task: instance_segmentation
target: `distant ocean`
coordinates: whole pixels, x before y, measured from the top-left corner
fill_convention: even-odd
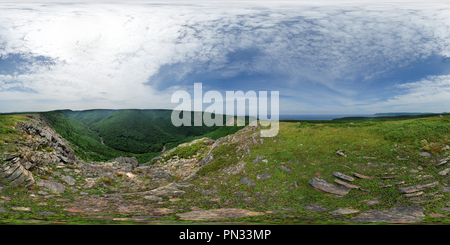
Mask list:
[[[334,115],[279,115],[279,120],[330,120],[338,118],[349,117],[377,117],[373,114],[338,114]]]

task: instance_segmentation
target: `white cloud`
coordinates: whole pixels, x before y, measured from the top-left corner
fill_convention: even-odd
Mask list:
[[[416,82],[400,84],[394,87],[401,90],[399,94],[385,101],[376,103],[366,107],[373,110],[377,110],[380,112],[403,112],[407,111],[422,112],[450,112],[450,75],[445,75],[441,76],[431,76]]]
[[[291,2],[281,4],[265,3],[201,4],[184,5],[110,4],[39,5],[35,4],[11,5],[0,5],[0,54],[17,53],[48,57],[56,63],[50,67],[30,65],[30,72],[19,76],[14,80],[6,76],[0,77],[0,100],[5,101],[19,98],[16,93],[4,92],[15,85],[12,81],[39,93],[30,96],[36,100],[51,99],[68,108],[75,104],[79,106],[115,106],[114,101],[122,101],[122,108],[140,108],[175,107],[170,102],[170,93],[157,91],[153,87],[144,85],[164,65],[183,64],[177,72],[180,80],[189,73],[221,70],[222,75],[228,77],[244,72],[254,72],[272,74],[289,74],[292,88],[301,87],[307,81],[313,81],[341,94],[334,99],[343,103],[357,103],[343,97],[355,95],[354,82],[359,77],[374,77],[421,58],[435,54],[450,57],[450,20],[448,16],[449,7],[437,5],[394,4],[369,6],[356,4],[340,5],[325,4],[321,5],[299,4]],[[227,54],[234,51],[255,48],[261,52],[249,62],[228,63]],[[30,105],[24,104],[23,109]]]

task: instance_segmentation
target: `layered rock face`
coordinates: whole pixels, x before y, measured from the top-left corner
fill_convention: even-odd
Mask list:
[[[1,172],[0,179],[2,179],[12,186],[17,186],[21,184],[25,187],[29,187],[35,183],[34,178],[31,171],[42,164],[75,164],[78,160],[73,151],[69,146],[68,142],[63,139],[50,125],[44,116],[39,114],[27,116],[32,119],[17,125],[17,129],[24,133],[22,141],[16,144],[20,149],[18,153],[13,153],[2,159],[3,164],[0,168]]]
[[[250,147],[259,143],[263,143],[264,138],[260,138],[260,134],[255,132],[262,128],[259,125],[255,127],[251,126],[247,126],[234,134],[215,140],[208,138],[204,138],[192,141],[193,142],[182,144],[175,148],[162,153],[160,157],[154,158],[156,161],[151,167],[151,169],[156,169],[167,173],[182,180],[190,180],[197,177],[197,171],[201,168],[209,164],[214,158],[215,150],[220,146],[226,144],[239,143],[236,148],[236,151],[241,158],[236,160],[236,164],[228,168],[230,171],[240,167],[240,165],[244,165],[246,164],[239,161],[246,155],[250,153]],[[164,161],[163,158],[167,156],[178,148],[192,145],[200,142],[201,141],[207,144],[207,154],[201,159],[199,154],[187,159],[176,157]],[[150,165],[150,163],[145,163],[141,165]]]

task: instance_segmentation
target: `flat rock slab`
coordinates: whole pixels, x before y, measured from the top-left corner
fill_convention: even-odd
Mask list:
[[[354,181],[354,178],[350,176],[343,174],[339,172],[333,172],[333,175],[339,178],[349,181]]]
[[[181,195],[185,194],[185,191],[177,189],[175,186],[171,186],[167,185],[168,186],[163,186],[153,190],[147,191],[144,193],[153,196],[166,196],[177,195]]]
[[[299,205],[301,206],[306,209],[306,210],[315,212],[320,213],[328,211],[327,209],[323,208],[324,207],[320,204],[302,204],[304,205]]]
[[[29,207],[11,207],[11,209],[19,211],[31,211],[31,208]]]
[[[255,186],[255,184],[251,179],[244,177],[239,180],[239,181],[244,184],[247,185],[251,186]]]
[[[376,205],[381,203],[381,200],[379,199],[374,199],[372,200],[368,200],[367,199],[366,204],[370,206]]]
[[[257,178],[258,180],[267,179],[271,177],[269,173],[264,173],[266,174],[258,175],[257,174]]]
[[[334,181],[339,184],[348,188],[355,188],[353,189],[361,188],[359,186],[351,184],[348,183],[340,180],[339,179],[335,179]]]
[[[333,215],[342,215],[356,213],[360,211],[360,210],[345,208],[337,208],[339,209],[329,212],[329,213]]]
[[[342,195],[346,195],[351,189],[346,187],[340,187],[333,185],[329,183],[324,180],[315,177],[308,182],[315,188],[322,191],[334,194]]]
[[[419,154],[420,156],[429,157],[431,156],[431,154],[427,152],[420,152]]]
[[[183,213],[177,214],[180,218],[182,220],[211,220],[218,219],[237,218],[250,216],[254,216],[265,215],[265,213],[260,212],[256,212],[243,209],[233,208],[222,208],[224,209],[203,210],[187,212],[188,213]]]
[[[162,201],[163,199],[163,198],[156,196],[144,196],[143,198],[148,200],[157,201]]]
[[[426,216],[422,213],[426,210],[423,206],[413,205],[415,206],[400,207],[388,209],[380,210],[371,210],[364,212],[355,218],[346,221],[348,222],[374,222],[397,223],[417,223],[422,221],[423,217]]]
[[[404,194],[404,197],[413,197],[422,195],[424,192],[422,191],[418,192],[408,194]]]
[[[293,171],[288,168],[284,166],[280,166],[279,168],[283,170],[288,172],[292,172]]]
[[[55,193],[64,193],[65,189],[65,186],[59,183],[48,181],[43,180],[39,180],[35,183],[43,190],[51,191]]]
[[[421,203],[425,203],[437,201],[441,199],[442,198],[435,198],[437,199],[427,200],[410,200],[406,202],[409,203],[414,203],[416,204]]]
[[[450,168],[446,168],[448,169],[443,170],[438,173],[439,175],[444,176],[450,172]]]
[[[60,178],[70,185],[74,185],[76,181],[76,180],[69,176],[62,176],[62,178]]]
[[[365,176],[365,175],[353,172],[352,173],[352,174],[359,178],[366,179],[373,179],[376,177],[370,176]]]
[[[412,186],[400,188],[398,190],[399,193],[410,193],[423,190],[427,188],[430,188],[435,186],[439,184],[439,182],[434,182],[432,183],[421,185]]]
[[[35,212],[35,214],[42,215],[54,215],[55,213],[48,211],[37,211],[39,212]]]
[[[378,187],[380,188],[384,188],[389,187],[396,185],[404,184],[405,181],[400,181],[398,182],[397,182],[390,184],[382,186]]]

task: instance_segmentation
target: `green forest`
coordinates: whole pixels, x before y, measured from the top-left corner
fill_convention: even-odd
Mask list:
[[[73,144],[73,148],[77,156],[86,161],[107,161],[115,158],[119,156],[130,157],[134,156],[138,159],[139,163],[144,163],[161,154],[163,149],[168,150],[181,144],[199,138],[206,137],[217,139],[236,132],[243,127],[233,126],[215,126],[209,127],[203,124],[202,126],[184,126],[177,127],[172,124],[171,119],[172,110],[102,110],[101,109],[80,111],[64,110],[54,111],[43,113],[53,128],[63,137]],[[194,118],[194,112],[191,112],[192,125]],[[224,123],[225,124],[226,117],[224,116]]]

